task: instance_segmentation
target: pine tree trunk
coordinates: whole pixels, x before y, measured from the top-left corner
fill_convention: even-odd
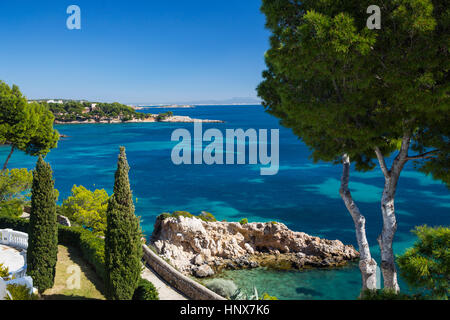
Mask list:
[[[357,241],[358,243],[360,255],[360,261],[359,265],[362,277],[362,291],[369,290],[377,290],[377,275],[376,277],[377,264],[375,260],[371,258],[370,248],[367,240],[365,226],[366,219],[361,213],[355,202],[353,201],[351,193],[348,186],[349,185],[350,171],[350,159],[348,155],[343,155],[343,170],[340,193],[343,200],[354,221]]]
[[[397,223],[395,213],[394,198],[396,186],[392,184],[391,179],[386,179],[386,181],[381,202],[381,207],[383,219],[383,227],[381,235],[378,237],[378,241],[380,248],[382,262],[381,266],[384,282],[384,288],[390,289],[399,292],[400,290],[397,279],[397,271],[395,265],[395,259],[393,249],[393,242],[397,227]]]
[[[402,139],[402,144],[399,153],[395,159],[390,170],[387,167],[382,153],[379,148],[375,148],[375,152],[379,160],[380,166],[385,178],[385,184],[381,201],[381,209],[383,220],[383,227],[381,235],[377,238],[380,248],[382,262],[381,267],[384,283],[384,288],[393,290],[398,293],[400,290],[398,283],[398,277],[395,262],[395,258],[393,248],[393,242],[397,228],[397,224],[395,212],[395,196],[398,182],[402,171],[408,159],[408,153],[411,141],[411,133],[406,131]]]
[[[15,148],[12,144],[10,152],[4,164],[2,171],[6,171],[8,163],[15,149]]]

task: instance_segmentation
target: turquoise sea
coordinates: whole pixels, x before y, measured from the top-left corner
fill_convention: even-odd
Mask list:
[[[165,123],[63,125],[57,126],[58,131],[70,137],[61,140],[57,149],[51,151],[47,158],[52,166],[60,199],[66,198],[74,184],[83,185],[89,188],[104,188],[111,194],[119,146],[125,145],[131,169],[130,176],[133,191],[136,198],[136,214],[142,217],[142,225],[147,235],[151,234],[155,218],[159,213],[183,210],[198,213],[203,210],[211,212],[220,220],[237,221],[247,217],[251,222],[276,220],[284,223],[294,230],[330,239],[338,239],[346,243],[356,245],[352,220],[338,194],[341,167],[325,163],[314,164],[309,158],[310,153],[307,147],[288,130],[279,126],[277,119],[265,113],[261,106],[199,106],[194,109],[172,109],[176,115],[187,115],[197,118],[225,120],[224,124],[203,124],[204,129],[216,128],[225,133],[226,128],[280,129],[280,172],[274,176],[260,176],[259,165],[187,165],[177,166],[171,163],[171,149],[178,143],[169,141],[173,130],[179,128],[186,128],[193,132],[193,124]],[[234,280],[238,286],[251,291],[253,287],[282,299],[353,299],[358,296],[360,285],[358,265],[354,264],[338,270],[322,270],[298,272],[277,272],[265,270],[239,271],[226,272],[223,276]],[[409,164],[402,173],[396,202],[399,226],[395,244],[396,254],[401,253],[415,242],[410,230],[419,225],[450,225],[450,195],[448,189],[441,183],[413,170]],[[383,182],[380,170],[366,173],[352,173],[351,186],[354,197],[367,219],[367,233],[374,252],[378,251],[375,240],[381,230],[381,219],[379,205]],[[19,152],[15,152],[8,167],[34,167],[36,159]],[[10,148],[0,146],[0,159],[5,159]],[[149,109],[144,112],[163,113],[167,109]]]

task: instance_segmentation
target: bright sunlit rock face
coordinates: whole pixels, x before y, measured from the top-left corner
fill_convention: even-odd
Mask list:
[[[165,218],[161,215],[156,222],[152,240],[157,251],[181,271],[201,278],[213,275],[215,270],[230,269],[253,268],[260,266],[275,266],[281,269],[301,269],[305,267],[330,267],[343,265],[348,261],[356,259],[359,255],[353,246],[345,245],[340,240],[327,240],[312,236],[302,232],[295,232],[291,230],[284,224],[275,222],[263,223],[208,222],[192,217],[171,217]]]

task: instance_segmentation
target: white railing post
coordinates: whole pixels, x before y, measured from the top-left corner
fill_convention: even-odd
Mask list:
[[[0,230],[0,236],[1,234],[0,243],[3,243],[2,244],[26,250],[28,247],[28,234],[21,232],[16,231],[9,229],[2,229],[4,230]]]

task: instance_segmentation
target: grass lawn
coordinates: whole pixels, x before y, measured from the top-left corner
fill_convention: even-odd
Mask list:
[[[56,267],[55,283],[53,288],[45,291],[42,297],[46,300],[84,300],[99,299],[103,300],[106,298],[103,296],[104,286],[102,282],[91,267],[84,261],[77,248],[60,246],[58,248],[58,259]],[[81,271],[80,283],[79,289],[69,289],[67,284],[68,280],[76,278],[74,270],[79,268]],[[76,282],[69,282],[69,284]]]

